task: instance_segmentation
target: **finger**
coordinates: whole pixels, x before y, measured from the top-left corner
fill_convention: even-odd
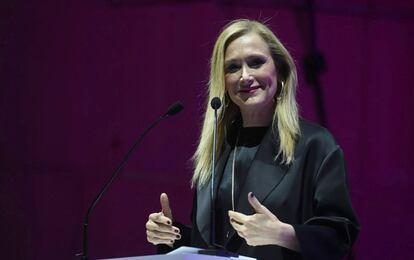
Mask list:
[[[160,223],[167,225],[171,225],[172,223],[171,219],[164,216],[162,212],[157,212],[159,213],[153,213],[149,215],[149,220],[152,220],[153,222]]]
[[[156,231],[168,233],[175,234],[180,234],[180,230],[176,227],[162,224],[154,222],[150,220],[146,223],[146,229],[152,231]]]
[[[245,238],[245,231],[246,231],[244,226],[237,223],[233,221],[231,222],[230,223],[240,237]]]
[[[269,215],[269,214],[273,216],[273,214],[264,206],[260,203],[254,195],[253,192],[249,192],[248,196],[248,200],[250,204],[256,212],[256,213],[260,213],[264,214]]]
[[[155,245],[161,244],[172,245],[173,245],[174,241],[175,240],[163,239],[159,238],[150,236],[147,235],[147,241]]]
[[[236,221],[241,224],[242,224],[246,221],[247,217],[247,216],[241,213],[233,211],[228,211],[228,216],[230,217],[230,221],[234,220],[235,221]]]
[[[232,219],[230,219],[230,223],[235,230],[238,231],[242,231],[244,229],[244,225]]]
[[[162,193],[160,196],[160,201],[162,209],[162,212],[164,215],[165,216],[172,220],[172,214],[171,209],[169,204],[169,200],[167,195],[166,193]]]
[[[162,213],[160,212],[156,212],[158,213],[151,213],[149,216],[149,220],[155,221],[159,221],[158,220],[162,215]]]
[[[154,230],[148,230],[146,231],[147,237],[149,237],[158,239],[169,240],[177,240],[181,239],[181,235],[179,234],[174,234],[162,232]]]

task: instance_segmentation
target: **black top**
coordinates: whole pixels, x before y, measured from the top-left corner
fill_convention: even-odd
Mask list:
[[[295,259],[340,260],[346,255],[355,241],[359,232],[359,224],[349,196],[343,153],[329,132],[324,128],[301,119],[300,124],[301,135],[296,142],[293,163],[287,166],[279,160],[275,160],[279,147],[279,133],[268,130],[263,138],[251,163],[243,186],[239,191],[237,204],[235,210],[246,215],[251,215],[255,213],[247,199],[248,193],[253,192],[260,203],[264,206],[283,222],[293,226],[301,249],[300,253],[275,245],[251,246],[232,229],[229,234],[229,238],[224,246],[230,251],[243,255],[265,260],[270,259],[290,260]],[[210,182],[196,190],[193,202],[192,215],[192,226],[188,227],[175,223],[181,230],[182,238],[174,243],[175,248],[183,245],[206,248],[210,234]],[[216,167],[217,174],[223,174],[230,153],[232,149],[231,144],[225,139]],[[159,246],[160,253],[171,249],[167,246]],[[215,188],[221,176],[215,178]]]
[[[234,204],[237,205],[240,191],[243,186],[250,166],[261,142],[269,127],[248,127],[244,128],[240,128],[234,135],[236,136],[228,136],[227,141],[231,144],[232,150],[227,159],[226,165],[220,181],[216,197],[216,243],[223,246],[227,241],[229,233],[232,228],[229,222],[228,211],[233,210],[232,201],[233,197],[232,190],[232,174],[233,158],[235,159],[234,188]],[[234,152],[236,149],[236,156],[234,157]]]

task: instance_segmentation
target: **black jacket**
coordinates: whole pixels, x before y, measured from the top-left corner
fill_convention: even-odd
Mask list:
[[[278,151],[279,143],[279,135],[269,130],[264,137],[250,167],[245,184],[240,192],[239,202],[235,210],[244,214],[250,215],[255,213],[247,199],[247,194],[252,191],[259,201],[283,222],[290,224],[294,227],[301,249],[301,254],[278,246],[250,246],[233,231],[225,247],[230,251],[260,259],[340,259],[349,251],[357,236],[359,229],[358,222],[352,207],[348,191],[344,160],[342,151],[328,131],[319,126],[300,120],[301,135],[296,144],[294,162],[288,167],[274,159]],[[182,233],[182,239],[175,243],[175,248],[184,245],[205,248],[209,239],[210,183],[195,192],[192,217],[192,227],[188,228],[178,224]],[[214,180],[220,180],[220,176],[223,172],[231,147],[226,141],[216,167],[218,176]],[[166,247],[159,247],[159,252],[164,252]],[[219,187],[217,182],[214,187]]]

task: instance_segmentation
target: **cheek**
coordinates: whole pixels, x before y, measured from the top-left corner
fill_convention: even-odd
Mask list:
[[[237,89],[237,81],[234,76],[230,75],[229,75],[225,77],[225,87],[226,91],[233,92],[235,92]]]
[[[273,97],[274,96],[276,95],[277,91],[277,78],[275,77],[271,78],[269,78],[269,80],[268,84],[269,88],[268,95]]]
[[[268,84],[271,85],[275,85],[276,87],[277,83],[277,76],[275,68],[270,68],[266,71],[266,75],[268,75]]]
[[[268,71],[266,79],[265,78],[268,87],[271,88],[271,92],[275,92],[276,94],[277,84],[277,79],[276,72],[273,70],[269,70],[271,71]]]

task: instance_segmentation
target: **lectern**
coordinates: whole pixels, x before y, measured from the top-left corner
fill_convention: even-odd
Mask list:
[[[198,254],[196,253],[201,249],[190,247],[181,247],[167,254],[163,255],[150,255],[144,256],[126,257],[120,258],[100,259],[103,260],[221,260],[230,259],[251,260],[256,260],[253,258],[243,256],[233,257],[225,257],[208,255]]]

